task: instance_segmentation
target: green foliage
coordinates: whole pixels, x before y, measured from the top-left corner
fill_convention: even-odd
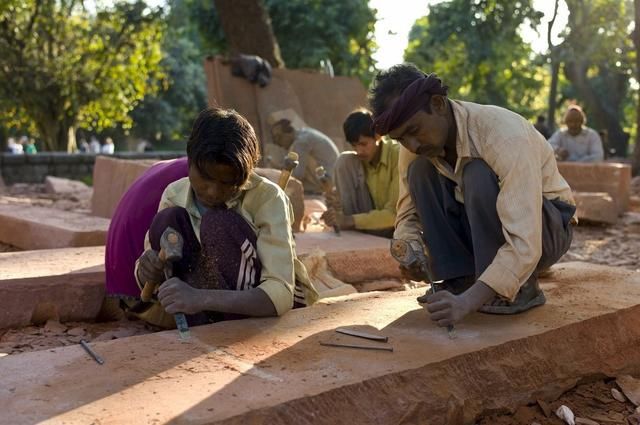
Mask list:
[[[523,41],[518,30],[522,24],[534,26],[539,23],[542,14],[533,9],[530,0],[451,0],[431,6],[428,15],[417,20],[410,33],[408,47],[405,53],[405,60],[414,63],[427,72],[437,72],[450,87],[450,97],[507,107],[526,116],[534,115],[533,104],[540,104],[539,97],[545,76],[532,60],[533,56],[530,46]]]
[[[375,67],[371,56],[376,47],[373,37],[374,26],[376,20],[375,11],[369,8],[367,0],[265,0],[265,5],[269,12],[273,29],[279,45],[284,62],[288,68],[296,69],[301,68],[318,69],[322,60],[330,59],[336,75],[358,76],[367,84]],[[206,47],[213,53],[226,52],[226,45],[223,33],[212,1],[193,0],[193,7],[197,13],[198,25],[202,32]]]
[[[206,84],[203,66],[204,53],[196,23],[191,8],[192,2],[181,0],[169,1],[169,12],[166,18],[167,30],[162,45],[164,56],[161,65],[166,72],[167,78],[161,81],[157,94],[147,96],[131,113],[134,124],[130,133],[134,136],[152,141],[185,140],[195,115],[206,106]]]
[[[374,11],[368,7],[368,0],[264,0],[272,20],[272,25],[279,44],[283,58],[288,68],[308,68],[317,69],[321,60],[330,59],[335,73],[339,75],[358,76],[366,81],[375,68],[371,56],[376,47],[372,37],[376,18]]]
[[[141,1],[133,3],[120,2],[108,9],[100,9],[91,14],[77,0],[5,0],[0,5],[0,98],[5,100],[0,104],[1,112],[9,125],[27,121],[33,122],[48,150],[66,150],[68,130],[77,125],[98,131],[121,123],[125,128],[132,124],[128,114],[143,97],[157,88],[155,82],[164,76],[159,65],[162,58],[161,43],[163,28],[160,11],[152,11]]]
[[[622,128],[612,129],[608,120],[624,122],[624,104],[632,101],[629,95],[629,82],[635,68],[635,50],[630,34],[630,29],[633,22],[633,3],[629,0],[592,0],[588,2],[581,0],[566,0],[570,12],[568,25],[564,33],[565,39],[559,48],[558,58],[564,63],[565,74],[572,84],[564,93],[565,97],[577,99],[586,106],[586,111],[594,124],[614,132],[621,132]]]

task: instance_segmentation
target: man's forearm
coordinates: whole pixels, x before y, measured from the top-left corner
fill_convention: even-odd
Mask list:
[[[496,296],[496,292],[490,287],[482,281],[478,280],[466,291],[461,295],[467,307],[467,313],[476,312],[482,305],[491,300]]]
[[[268,295],[260,289],[256,288],[246,291],[222,290],[202,290],[202,311],[214,311],[224,313],[240,314],[258,317],[274,316],[278,315],[276,309]]]

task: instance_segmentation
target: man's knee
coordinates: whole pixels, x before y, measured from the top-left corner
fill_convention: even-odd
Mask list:
[[[431,161],[425,156],[417,156],[411,163],[408,168],[407,177],[409,189],[411,191],[419,185],[424,184],[425,180],[430,180],[437,177],[437,170]]]
[[[499,189],[497,176],[485,161],[480,159],[474,159],[465,165],[462,176],[464,191],[465,204],[473,205],[478,202],[482,202],[492,198],[489,194],[493,193],[497,196]]]

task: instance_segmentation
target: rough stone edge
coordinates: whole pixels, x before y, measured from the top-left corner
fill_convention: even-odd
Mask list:
[[[362,424],[445,424],[456,425],[471,424],[483,413],[500,411],[513,412],[518,406],[540,399],[552,400],[575,385],[583,378],[603,375],[636,374],[640,371],[640,305],[548,331],[544,333],[458,356],[419,368],[386,375],[328,391],[314,396],[302,398],[219,421],[202,423],[229,424],[333,424],[337,423]]]

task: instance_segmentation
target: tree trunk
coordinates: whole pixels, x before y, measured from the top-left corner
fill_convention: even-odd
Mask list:
[[[557,16],[559,4],[559,0],[555,0],[554,11],[551,19],[548,24],[547,33],[547,38],[550,61],[551,75],[551,82],[548,101],[547,122],[548,129],[552,134],[556,129],[555,114],[557,103],[556,104],[557,96],[557,90],[559,78],[560,63],[557,56],[557,51],[558,47],[553,45],[552,40],[552,30]]]
[[[635,29],[632,34],[636,52],[636,81],[640,81],[640,0],[634,0],[635,18]],[[632,171],[634,176],[640,173],[640,91],[637,95],[638,97],[638,101],[636,113],[636,130],[635,143],[632,160]]]
[[[279,68],[284,67],[276,37],[273,32],[269,15],[262,0],[214,0],[215,7],[218,12],[220,21],[231,52],[256,55],[266,60],[274,67]]]
[[[551,80],[548,103],[547,120],[547,125],[551,133],[555,132],[556,128],[557,128],[555,120],[556,109],[557,105],[557,91],[559,78],[560,64],[554,57],[553,52],[551,55]]]
[[[72,126],[71,123],[65,121],[43,120],[38,120],[37,125],[38,132],[39,132],[46,150],[49,151],[56,151],[69,152],[69,130]]]

